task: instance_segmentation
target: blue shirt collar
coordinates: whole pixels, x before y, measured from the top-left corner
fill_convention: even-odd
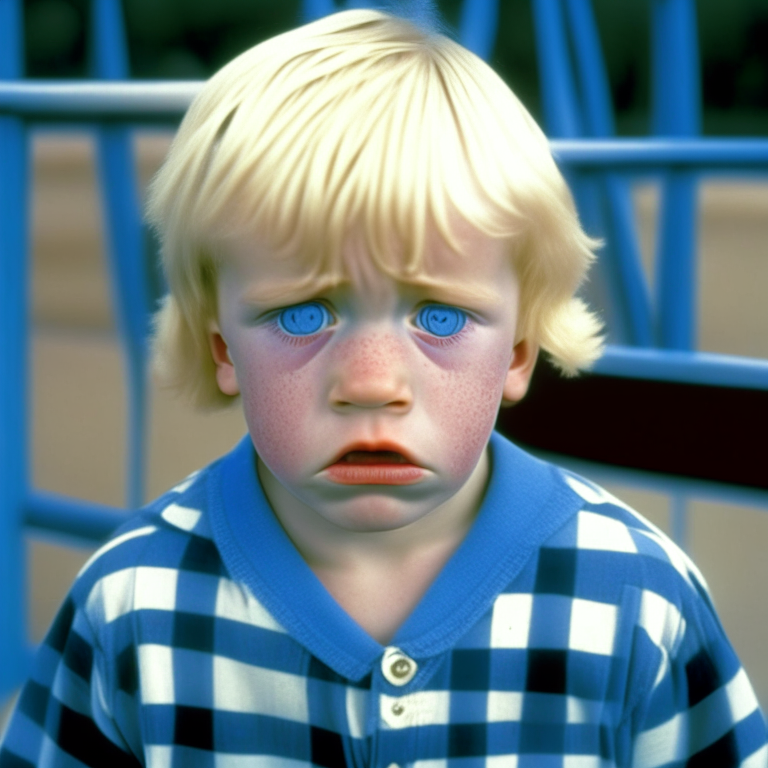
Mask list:
[[[451,648],[488,611],[497,595],[508,587],[537,549],[577,512],[583,501],[566,486],[556,468],[531,456],[494,431],[490,439],[491,477],[481,509],[467,536],[397,634],[392,643],[414,658],[433,657]],[[369,673],[384,649],[340,607],[301,557],[273,514],[256,474],[256,455],[249,435],[229,454],[213,467],[208,489],[211,523],[215,540],[225,564],[232,576],[246,585],[288,633],[324,663],[349,680],[359,680]]]

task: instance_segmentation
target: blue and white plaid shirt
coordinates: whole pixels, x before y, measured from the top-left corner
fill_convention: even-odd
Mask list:
[[[254,452],[248,437],[232,452],[153,503],[96,554],[84,568],[39,651],[34,674],[22,692],[0,755],[0,768],[150,766],[154,768],[278,768],[365,766],[380,768],[578,768],[688,766],[766,768],[766,727],[750,684],[722,630],[697,569],[664,535],[599,487],[550,465],[537,461],[495,434],[491,441],[493,473],[485,501],[471,532],[390,644],[382,648],[342,611],[302,560],[269,509],[256,477]]]

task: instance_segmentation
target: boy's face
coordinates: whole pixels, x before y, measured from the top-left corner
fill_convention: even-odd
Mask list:
[[[477,472],[502,399],[513,403],[524,395],[538,350],[525,341],[516,342],[519,286],[503,242],[465,230],[462,257],[436,237],[428,244],[422,280],[405,283],[383,274],[372,263],[361,241],[349,238],[343,253],[348,280],[325,290],[295,292],[304,271],[299,259],[280,258],[259,241],[245,238],[229,243],[218,279],[219,322],[210,333],[220,389],[228,395],[241,394],[247,424],[264,472],[269,473],[292,495],[331,524],[352,531],[392,530],[415,522],[455,495]]]

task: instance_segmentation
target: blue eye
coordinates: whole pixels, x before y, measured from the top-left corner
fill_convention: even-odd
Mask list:
[[[439,304],[431,304],[421,308],[416,317],[416,323],[419,328],[437,337],[446,337],[454,335],[461,331],[467,320],[467,313],[457,308]]]
[[[304,336],[313,334],[322,330],[330,324],[333,318],[328,310],[323,304],[316,302],[308,302],[283,309],[278,316],[278,323],[281,329],[286,333],[293,336]]]

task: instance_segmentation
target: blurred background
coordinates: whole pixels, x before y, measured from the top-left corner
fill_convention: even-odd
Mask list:
[[[292,27],[300,20],[299,0],[126,0],[123,4],[129,41],[131,73],[135,78],[194,79],[207,77],[234,56],[259,41]],[[764,135],[768,126],[768,3],[764,0],[697,0],[699,43],[703,67],[704,134]],[[593,0],[617,114],[619,134],[642,134],[648,130],[649,54],[649,4],[643,0]],[[88,70],[89,0],[25,0],[27,68],[28,77],[57,78],[84,78]],[[506,79],[535,116],[539,116],[539,95],[535,56],[532,14],[529,0],[500,0],[499,34],[491,63]],[[437,4],[448,25],[457,25],[461,0],[439,0]]]
[[[111,310],[99,192],[96,187],[93,142],[86,132],[46,129],[37,133],[33,145],[32,271],[33,275],[33,481],[36,487],[117,506],[124,504],[126,411],[122,361]],[[768,358],[768,178],[720,176],[701,182],[699,266],[699,339],[700,349]],[[298,1],[290,0],[124,0],[133,78],[204,79],[240,51],[301,21]],[[721,616],[766,709],[768,704],[768,610],[764,596],[768,575],[768,515],[765,510],[701,500],[691,504],[689,549],[708,580]],[[698,0],[699,38],[702,63],[705,135],[768,135],[768,4],[763,0]],[[238,409],[201,415],[152,386],[148,498],[158,495],[184,476],[229,449],[246,430]],[[648,4],[639,0],[594,0],[621,135],[648,133],[649,45]],[[84,78],[89,70],[89,0],[26,0],[25,5],[26,75],[31,78]],[[69,585],[91,550],[77,543],[29,537],[29,637],[38,642]],[[501,0],[500,34],[491,61],[536,117],[540,117],[538,79],[529,0]],[[637,184],[634,199],[646,268],[651,271],[658,195],[652,181]],[[136,133],[135,146],[142,191],[165,155],[172,134],[145,131]],[[610,488],[665,530],[670,531],[668,498],[630,486]],[[449,25],[457,23],[459,2],[448,0],[438,3]],[[728,415],[702,413],[703,420]]]

